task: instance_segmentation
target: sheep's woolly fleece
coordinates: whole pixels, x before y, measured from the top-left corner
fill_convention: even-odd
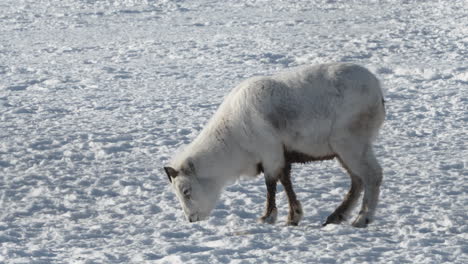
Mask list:
[[[0,8],[0,263],[460,263],[468,263],[467,167],[468,73],[468,16],[466,0],[442,1],[391,0],[373,1],[299,1],[293,0],[277,1],[139,0],[117,1],[111,0],[63,1],[3,0]],[[228,187],[208,221],[188,223],[162,169],[176,152],[197,135],[231,88],[248,77],[274,73],[292,67],[332,61],[354,62],[369,68],[380,78],[385,89],[387,118],[375,144],[376,154],[384,169],[384,180],[375,222],[366,229],[355,229],[347,223],[322,228],[320,224],[342,200],[350,184],[350,179],[334,160],[293,167],[293,183],[306,215],[298,227],[286,227],[287,201],[279,186],[279,222],[274,225],[258,224],[257,219],[263,211],[266,191],[262,177],[238,182]]]

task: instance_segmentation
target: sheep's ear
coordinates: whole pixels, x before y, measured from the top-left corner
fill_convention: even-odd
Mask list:
[[[196,172],[194,162],[192,158],[188,158],[188,168],[190,173],[187,174],[194,174],[192,175],[196,174]]]
[[[178,171],[177,171],[171,167],[164,167],[164,169],[167,175],[170,182],[172,183],[172,178],[174,178],[178,175]]]

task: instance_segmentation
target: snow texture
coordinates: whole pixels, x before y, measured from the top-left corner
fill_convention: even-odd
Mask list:
[[[0,7],[0,263],[424,263],[468,263],[468,188],[467,184],[468,60],[468,1],[369,0],[365,1],[326,0],[299,1],[121,0],[2,0]],[[298,227],[287,226],[281,221],[275,225],[258,224],[257,219],[263,211],[266,191],[262,177],[238,182],[228,187],[209,220],[188,224],[162,169],[174,154],[197,135],[231,88],[248,77],[273,73],[297,66],[331,61],[354,62],[371,69],[382,80],[386,96],[387,117],[375,146],[376,154],[384,169],[384,180],[375,222],[366,229],[355,229],[348,224],[319,226],[341,201],[351,181],[335,160],[293,167],[293,183],[306,215]],[[279,217],[285,219],[287,212],[286,197],[279,186]]]

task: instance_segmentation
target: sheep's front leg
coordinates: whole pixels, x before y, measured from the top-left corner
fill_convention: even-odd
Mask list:
[[[291,169],[291,164],[287,164],[283,170],[283,171],[279,178],[284,188],[288,198],[289,206],[289,212],[287,222],[288,225],[292,225],[297,226],[303,216],[303,212],[301,204],[297,199],[296,195],[293,189],[290,175]]]
[[[265,181],[267,189],[267,193],[266,208],[264,215],[258,220],[263,223],[274,224],[276,221],[277,217],[276,198],[275,199],[276,193],[277,177],[272,177],[266,174],[265,175]]]

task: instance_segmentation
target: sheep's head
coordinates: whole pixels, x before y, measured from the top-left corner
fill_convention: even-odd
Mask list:
[[[202,178],[198,177],[194,166],[192,162],[187,162],[187,164],[182,166],[179,170],[172,167],[164,167],[165,171],[175,193],[180,202],[186,217],[188,221],[193,222],[207,219],[214,208],[219,197],[221,190],[216,185],[214,180]]]

